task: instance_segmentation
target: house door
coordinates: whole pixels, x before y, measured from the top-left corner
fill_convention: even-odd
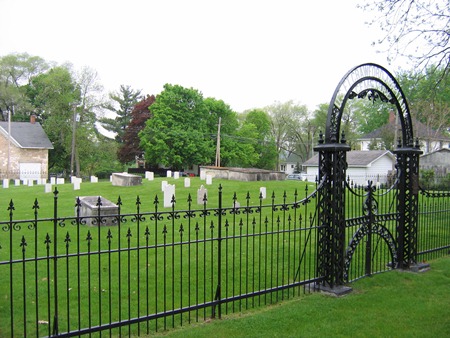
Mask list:
[[[20,163],[20,178],[21,180],[26,179],[40,179],[41,177],[41,163]]]

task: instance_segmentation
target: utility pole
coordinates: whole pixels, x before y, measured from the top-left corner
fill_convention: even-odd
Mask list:
[[[8,150],[7,169],[7,178],[10,179],[11,177],[11,163],[10,165],[11,159],[11,112],[8,108],[7,112],[8,116]]]
[[[75,137],[76,129],[76,117],[77,119],[76,113],[76,109],[77,107],[74,103],[73,108],[73,116],[72,135],[72,141],[71,158],[71,162],[70,166],[71,170],[71,176],[74,176],[74,171],[75,153],[75,147],[76,135]]]
[[[218,129],[217,136],[216,152],[215,165],[216,167],[220,167],[220,135],[221,121],[221,117],[219,117]]]

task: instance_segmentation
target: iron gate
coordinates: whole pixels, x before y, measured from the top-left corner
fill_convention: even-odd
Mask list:
[[[329,105],[325,135],[320,134],[319,144],[315,149],[319,154],[319,180],[324,182],[324,187],[318,193],[319,236],[318,241],[318,266],[319,274],[325,276],[320,287],[333,289],[344,285],[346,281],[354,279],[351,274],[352,259],[363,257],[364,275],[368,275],[382,268],[409,268],[416,263],[417,257],[418,181],[420,151],[418,141],[414,142],[410,112],[405,96],[396,79],[384,68],[376,64],[368,63],[353,68],[345,75],[336,88]],[[396,157],[395,184],[392,188],[377,194],[372,182],[368,182],[365,193],[357,192],[348,185],[346,174],[347,166],[347,152],[352,151],[341,129],[341,120],[348,101],[354,99],[380,100],[392,105],[392,109],[397,113],[401,126],[401,135],[394,153]],[[347,195],[352,195],[357,199],[362,199],[361,207],[355,215],[349,215],[346,209]],[[389,199],[388,210],[380,210],[377,198]],[[356,251],[361,250],[362,245],[364,253],[355,256]]]

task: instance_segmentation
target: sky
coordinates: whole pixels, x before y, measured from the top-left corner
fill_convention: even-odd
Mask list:
[[[69,61],[77,69],[87,66],[98,72],[100,82],[107,92],[118,91],[121,85],[128,85],[144,94],[159,94],[167,82],[199,90],[204,96],[222,100],[237,112],[291,100],[298,104],[305,104],[312,110],[322,103],[329,103],[336,86],[348,70],[357,65],[368,62],[378,63],[394,73],[399,67],[387,63],[386,54],[379,53],[372,43],[381,37],[382,33],[377,26],[370,27],[365,23],[374,15],[355,7],[366,0],[317,0],[313,1],[287,0],[79,0],[0,0],[0,56],[24,52],[61,64]]]

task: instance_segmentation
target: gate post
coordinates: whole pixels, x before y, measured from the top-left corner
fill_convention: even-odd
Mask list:
[[[419,172],[419,157],[422,153],[417,143],[415,147],[410,140],[408,147],[398,147],[394,152],[397,157],[398,186],[397,207],[398,216],[397,221],[396,235],[397,245],[397,257],[398,259],[397,268],[404,269],[409,269],[417,263],[417,235],[418,213]]]
[[[320,289],[338,294],[343,294],[348,292],[352,289],[343,287],[344,281],[345,245],[345,185],[347,164],[346,159],[346,154],[350,149],[343,135],[340,143],[324,143],[323,138],[320,134],[319,145],[313,149],[319,153],[319,182],[324,185],[318,191],[318,223],[319,225],[317,243],[318,251],[317,263],[318,275],[324,277],[323,281],[319,286]]]

